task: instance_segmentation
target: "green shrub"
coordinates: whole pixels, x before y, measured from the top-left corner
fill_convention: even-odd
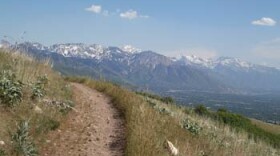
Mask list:
[[[194,112],[198,114],[199,115],[206,115],[206,116],[210,114],[210,113],[206,107],[202,105],[199,105],[195,107]]]
[[[173,103],[174,103],[174,102],[173,98],[168,96],[169,97],[163,97],[162,96],[161,101],[168,104]]]
[[[217,120],[221,121],[222,123],[227,124],[238,130],[244,130],[248,132],[249,134],[248,138],[252,138],[256,140],[260,139],[265,141],[269,143],[275,147],[278,148],[280,147],[280,135],[277,135],[266,131],[256,126],[247,118],[237,114],[231,113],[226,110],[218,110],[217,112],[213,114],[213,117]]]
[[[30,156],[37,156],[38,154],[37,149],[36,151],[35,145],[31,140],[28,130],[29,130],[29,123],[26,121],[21,121],[17,127],[17,131],[12,135],[12,140],[13,148],[17,155]]]
[[[196,123],[189,121],[191,120],[185,119],[184,119],[181,124],[182,124],[182,128],[183,128],[189,131],[193,134],[196,135],[200,133],[198,132],[200,132],[202,128]]]
[[[202,105],[198,105],[194,110],[198,115],[207,116],[224,124],[229,125],[233,128],[238,131],[242,130],[248,132],[248,137],[256,140],[260,139],[265,141],[269,143],[273,146],[279,149],[280,145],[280,135],[275,134],[268,132],[263,129],[258,127],[252,123],[249,119],[241,115],[232,113],[227,110],[223,108],[217,110],[219,111],[215,112],[212,112],[208,111],[206,107]]]
[[[38,77],[36,82],[32,85],[32,93],[31,97],[32,99],[41,98],[45,96],[45,85],[47,85],[48,81],[46,74],[45,76],[40,76]]]
[[[250,125],[251,125],[251,121],[249,119],[242,116],[238,114],[231,113],[226,111],[218,111],[215,115],[216,119],[219,120],[224,123],[232,126],[239,129],[242,128],[244,128]]]
[[[59,111],[64,114],[66,114],[70,111],[71,111],[74,106],[75,106],[75,103],[69,100],[68,100],[64,102],[58,102]]]
[[[0,156],[5,156],[6,154],[4,150],[0,149]]]
[[[12,71],[8,70],[5,70],[0,73],[0,104],[4,104],[6,106],[10,106],[8,107],[14,106],[19,103],[22,99],[23,94],[22,91],[23,83],[17,80],[15,75]]]
[[[50,119],[47,124],[48,129],[54,131],[52,130],[56,130],[60,125],[60,122],[56,121],[57,120]]]
[[[220,108],[216,111],[219,112],[228,112],[228,110],[224,108]]]

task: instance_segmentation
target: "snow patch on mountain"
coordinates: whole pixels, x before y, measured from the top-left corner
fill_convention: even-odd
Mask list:
[[[187,65],[193,65],[200,66],[208,68],[213,68],[214,62],[212,59],[208,59],[199,57],[194,55],[189,55],[191,56],[182,56],[180,60],[184,62]]]
[[[174,61],[177,62],[179,62],[184,64],[185,65],[200,67],[204,68],[213,69],[217,67],[226,67],[233,68],[238,69],[236,68],[247,70],[252,69],[256,69],[257,67],[258,66],[248,62],[247,62],[237,58],[225,57],[220,57],[216,59],[213,59],[203,58],[193,55],[189,55],[191,56],[182,56],[178,59]]]
[[[121,50],[125,52],[132,53],[142,52],[141,51],[141,49],[136,48],[131,45],[123,45],[125,46],[121,47]]]
[[[101,60],[105,58],[109,59],[112,58],[112,54],[114,53],[118,53],[125,56],[133,54],[141,51],[142,50],[132,47],[134,46],[128,45],[124,46],[120,48],[116,47],[107,47],[97,44],[88,45],[80,43],[69,43],[67,44],[56,44],[49,47],[49,49],[52,53],[53,52],[63,55],[65,57],[75,57],[84,58]]]
[[[101,45],[96,44],[90,45],[79,43],[69,44],[56,44],[49,47],[49,50],[53,52],[58,53],[66,57],[75,57],[96,59],[100,59],[104,56],[106,56],[106,54],[105,53],[108,48]]]
[[[217,59],[215,63],[217,65],[229,66],[233,66],[243,68],[250,68],[254,66],[254,65],[248,62],[240,60],[241,59],[235,58],[225,57],[221,57]]]

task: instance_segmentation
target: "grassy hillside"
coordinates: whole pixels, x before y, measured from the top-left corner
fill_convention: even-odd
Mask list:
[[[258,127],[259,127],[266,130],[267,131],[273,134],[277,134],[280,135],[280,125],[270,124],[272,123],[266,123],[259,120],[253,119],[251,119],[252,123]]]
[[[127,123],[127,140],[126,155],[132,156],[137,155],[141,156],[144,155],[163,156],[168,155],[164,145],[166,140],[169,140],[179,149],[180,155],[234,155],[261,155],[259,156],[268,155],[279,155],[280,149],[262,139],[257,139],[253,137],[248,137],[252,134],[244,129],[236,129],[236,126],[225,124],[225,123],[208,116],[202,115],[189,108],[180,107],[171,103],[170,99],[166,98],[167,103],[164,102],[164,98],[150,96],[149,94],[137,94],[110,83],[90,80],[86,79],[80,79],[70,78],[71,81],[79,82],[103,92],[111,97],[114,104],[122,111]]]
[[[72,104],[70,100],[71,98],[71,91],[69,87],[58,73],[56,73],[52,70],[48,61],[40,62],[36,61],[31,58],[21,54],[0,49],[0,139],[1,143],[0,148],[0,156],[7,155],[38,155],[42,146],[46,143],[46,133],[59,127],[60,123],[65,117],[65,115],[70,108],[68,107]]]

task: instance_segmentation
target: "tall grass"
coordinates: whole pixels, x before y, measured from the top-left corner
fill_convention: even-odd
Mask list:
[[[17,129],[16,123],[20,121],[29,121],[29,127],[28,131],[32,142],[34,142],[40,153],[40,147],[45,144],[46,136],[47,132],[54,129],[58,127],[60,122],[65,119],[65,115],[55,106],[49,105],[44,102],[45,100],[52,101],[64,101],[71,100],[71,89],[68,85],[59,74],[53,71],[50,64],[50,61],[48,60],[41,62],[38,61],[29,56],[13,51],[5,50],[1,49],[0,52],[0,71],[11,71],[15,76],[16,81],[19,81],[23,83],[22,92],[22,96],[21,100],[18,105],[11,107],[3,107],[4,105],[0,103],[0,137],[3,142],[4,140],[6,144],[4,149],[7,155],[13,155],[14,147],[11,143],[11,134],[15,133]],[[41,93],[39,98],[31,98],[34,93],[33,87],[32,86],[38,82],[38,78],[42,77],[44,76],[48,79],[48,83],[41,87],[43,91],[44,97]],[[39,107],[43,111],[40,113],[34,111],[35,107]]]
[[[208,111],[206,107],[202,106],[198,106],[194,109],[197,114],[211,118],[220,122],[223,124],[229,125],[237,131],[243,130],[244,131],[248,132],[250,138],[254,139],[255,140],[261,140],[266,142],[270,144],[276,148],[280,148],[280,135],[267,131],[267,130],[257,126],[258,125],[253,124],[251,120],[241,115],[232,113],[228,111],[225,109],[220,109],[216,112],[212,112]]]
[[[279,155],[279,149],[275,149],[271,146],[261,141],[256,141],[252,139],[248,139],[248,133],[243,131],[237,132],[229,126],[223,124],[210,118],[197,115],[192,110],[171,104],[167,104],[159,100],[150,98],[149,96],[144,96],[138,95],[125,89],[107,82],[90,80],[85,78],[68,78],[69,81],[82,83],[88,86],[106,94],[111,97],[112,101],[115,105],[125,116],[127,129],[126,136],[127,140],[126,153],[127,156],[167,156],[168,152],[164,147],[165,140],[170,140],[179,150],[180,155],[190,155],[194,156],[199,155],[270,155]],[[197,136],[190,131],[182,126],[182,121],[186,120],[202,128]]]
[[[256,125],[256,126],[266,130],[267,131],[271,133],[280,135],[280,125],[270,124],[272,123],[266,123],[259,120],[253,119],[251,119],[252,124]]]

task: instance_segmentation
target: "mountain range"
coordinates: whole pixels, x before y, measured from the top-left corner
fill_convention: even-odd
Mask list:
[[[45,46],[39,43],[27,42],[12,45],[7,42],[2,42],[1,47],[15,48],[32,55],[37,58],[42,59],[51,58],[54,68],[65,75],[82,75],[97,78],[102,78],[138,88],[139,89],[148,89],[154,91],[181,91],[181,90],[210,92],[243,94],[252,93],[274,92],[280,90],[280,69],[254,64],[235,58],[227,57],[222,57],[215,59],[207,59],[194,56],[183,56],[179,58],[173,58],[151,51],[143,51],[134,47],[129,45],[121,47],[108,47],[97,44],[88,45],[81,43],[56,44],[49,46]]]

